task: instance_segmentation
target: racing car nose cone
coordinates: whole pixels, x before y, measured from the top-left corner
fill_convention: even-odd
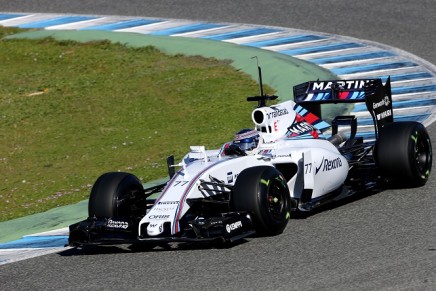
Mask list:
[[[147,227],[147,234],[150,236],[156,236],[162,233],[164,229],[164,222],[157,222],[159,223],[151,222]]]

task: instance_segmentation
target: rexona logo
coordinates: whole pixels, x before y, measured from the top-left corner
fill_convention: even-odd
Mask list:
[[[340,158],[339,157],[335,159],[327,159],[323,157],[322,161],[319,166],[320,167],[316,167],[316,174],[322,169],[323,172],[328,171],[335,169],[336,169],[342,166],[342,162]]]
[[[242,228],[242,222],[240,221],[236,221],[238,222],[235,222],[231,224],[227,224],[226,226],[226,230],[229,234],[230,233],[234,230],[241,228]]]
[[[362,89],[366,86],[364,85],[370,80],[350,80],[346,81],[329,81],[313,82],[312,85],[312,90],[327,90],[331,89],[334,84],[336,84],[342,89],[349,90],[358,89]]]
[[[107,222],[107,226],[108,228],[123,229],[127,229],[129,226],[128,222],[124,221],[117,221],[110,219]]]

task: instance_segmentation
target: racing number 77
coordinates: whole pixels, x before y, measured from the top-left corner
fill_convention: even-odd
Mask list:
[[[307,163],[309,164],[305,164],[305,174],[307,174],[311,173],[312,169],[312,163]]]

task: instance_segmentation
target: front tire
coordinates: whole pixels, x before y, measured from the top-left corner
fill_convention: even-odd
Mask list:
[[[142,184],[138,178],[132,174],[120,172],[109,172],[111,173],[106,173],[99,177],[92,188],[89,200],[88,211],[89,217],[105,218],[116,217],[131,217],[132,215],[136,215],[137,210],[142,209],[141,204],[145,203],[144,190]]]
[[[393,182],[410,187],[416,187],[425,185],[428,179],[432,165],[432,148],[430,138],[425,128],[421,123],[415,122],[396,122],[386,125],[380,130],[379,137],[374,152],[376,161],[383,174],[387,175]]]
[[[246,169],[241,172],[236,180],[230,202],[231,210],[238,211],[247,211],[250,215],[252,219],[254,228],[256,232],[262,235],[276,235],[282,233],[286,226],[290,217],[291,205],[289,190],[285,179],[279,171],[273,167],[269,166],[259,166]]]

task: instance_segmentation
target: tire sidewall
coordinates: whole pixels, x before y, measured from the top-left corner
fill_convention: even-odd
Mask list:
[[[425,128],[421,123],[415,122],[398,122],[389,124],[381,129],[374,153],[377,164],[383,175],[388,177],[395,183],[412,187],[422,186],[427,182],[429,174],[431,170],[432,162],[432,149],[429,136]],[[424,153],[425,159],[422,170],[418,165],[415,150],[418,145],[424,148],[426,153]]]
[[[255,230],[262,235],[276,235],[282,233],[288,222],[290,214],[291,204],[288,187],[282,174],[276,168],[269,166],[261,166],[246,169],[240,173],[235,183],[234,190],[232,194],[230,204],[233,211],[246,211],[250,214]],[[283,210],[277,219],[269,212],[268,196],[273,187],[278,187],[282,196]]]
[[[275,217],[267,209],[269,203],[268,198],[269,194],[273,191],[273,187],[278,187],[282,191],[287,193],[281,193],[281,195],[289,197],[289,191],[284,178],[275,168],[269,168],[264,171],[258,184],[259,189],[257,195],[259,212],[262,216],[262,222],[265,228],[271,229],[274,233],[281,233],[284,229],[288,221],[288,217],[286,217],[290,215],[290,199],[283,199],[283,211],[280,212],[280,217]]]
[[[132,215],[131,210],[132,203],[135,203],[135,197],[130,197],[131,191],[139,191],[143,190],[142,184],[137,177],[129,173],[117,172],[110,172],[104,174],[97,179],[92,188],[89,200],[88,209],[88,213],[89,217],[103,217],[107,218],[112,217],[128,217]]]

